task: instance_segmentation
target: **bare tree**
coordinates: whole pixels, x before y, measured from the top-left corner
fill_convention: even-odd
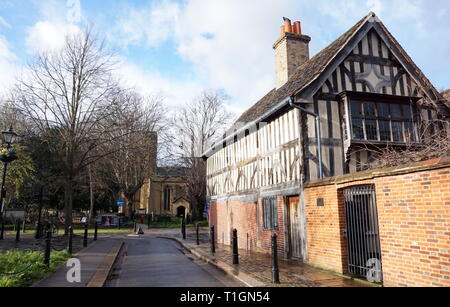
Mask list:
[[[133,198],[136,193],[142,186],[152,173],[156,171],[158,146],[158,134],[163,133],[167,128],[167,123],[165,115],[167,113],[163,105],[163,98],[157,95],[150,97],[144,98],[133,92],[129,92],[121,97],[125,102],[124,107],[114,119],[122,129],[110,136],[111,141],[105,145],[105,150],[114,152],[98,163],[103,172],[103,182],[113,190],[125,197],[127,205],[127,212],[130,216],[133,211],[132,204]]]
[[[40,53],[28,64],[29,76],[19,81],[13,93],[13,100],[24,115],[31,120],[43,136],[50,135],[58,141],[53,143],[49,138],[49,144],[55,155],[59,156],[64,183],[66,230],[72,223],[73,183],[82,169],[110,153],[96,151],[97,147],[109,141],[110,131],[116,131],[120,129],[114,121],[104,120],[110,118],[113,113],[117,114],[121,100],[117,99],[121,91],[112,74],[116,64],[113,56],[96,37],[89,28],[83,32],[67,36],[62,50]]]
[[[203,154],[214,141],[222,137],[234,116],[226,110],[224,98],[219,92],[209,91],[204,91],[200,96],[184,107],[177,113],[174,119],[174,124],[176,136],[174,138],[175,147],[177,151],[175,154],[183,165],[187,167],[187,177],[188,195],[193,211],[194,218],[201,219],[204,206],[206,202],[206,189],[207,185],[206,174],[206,164],[202,157]]]

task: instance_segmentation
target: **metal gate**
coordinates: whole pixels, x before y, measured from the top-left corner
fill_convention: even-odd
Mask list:
[[[379,237],[379,231],[375,192],[374,185],[365,185],[348,188],[344,190],[345,209],[346,217],[346,234],[348,249],[348,265],[349,273],[356,276],[366,277],[373,282],[382,282],[381,251]]]

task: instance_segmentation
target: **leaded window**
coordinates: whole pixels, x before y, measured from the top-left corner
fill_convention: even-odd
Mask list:
[[[413,113],[410,104],[404,103],[393,103],[353,100],[349,99],[349,104],[352,132],[351,130],[352,139],[358,141],[375,141],[401,143],[412,142],[418,142],[416,130],[413,118]]]
[[[164,190],[164,201],[163,203],[165,212],[170,210],[171,200],[171,190],[170,186],[166,186]]]

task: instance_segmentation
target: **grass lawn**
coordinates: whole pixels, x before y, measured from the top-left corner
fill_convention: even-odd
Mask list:
[[[0,287],[26,287],[43,278],[49,273],[55,271],[57,267],[68,260],[72,256],[66,251],[57,252],[52,250],[51,257],[50,266],[49,268],[43,264],[44,254],[41,252],[35,252],[29,251],[25,252],[13,251],[8,251],[4,253],[0,253]]]
[[[178,218],[172,218],[168,221],[152,222],[151,225],[152,227],[159,228],[181,228],[182,219]],[[201,227],[208,226],[208,223],[206,222],[201,222],[199,223]],[[185,226],[188,227],[194,227],[197,225],[195,224],[189,224]]]

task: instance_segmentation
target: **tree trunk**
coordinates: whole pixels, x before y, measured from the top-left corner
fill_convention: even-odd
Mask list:
[[[127,210],[126,214],[132,221],[134,217],[133,210],[133,204],[132,197],[126,196],[125,194],[124,198],[125,197],[126,206]]]
[[[89,218],[89,222],[92,226],[93,223],[94,215],[94,193],[93,189],[92,176],[91,167],[90,165],[88,170],[89,174],[90,190],[90,205]]]
[[[64,198],[65,204],[64,208],[65,220],[65,233],[67,236],[69,228],[73,224],[72,219],[73,199],[73,191],[72,184],[73,184],[71,179],[67,179],[65,183],[64,190]]]

